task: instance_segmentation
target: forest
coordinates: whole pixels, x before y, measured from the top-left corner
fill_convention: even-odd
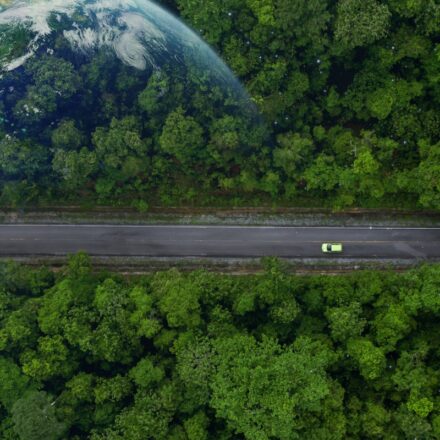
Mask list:
[[[191,89],[191,80],[174,74],[172,65],[143,79],[128,67],[98,55],[80,66],[67,56],[62,40],[54,42],[55,52],[28,61],[23,68],[26,84],[13,88],[14,72],[2,73],[0,80],[8,92],[0,95],[0,205],[20,207],[29,204],[91,204],[132,206],[145,211],[149,206],[192,205],[251,205],[276,204],[285,206],[374,207],[440,208],[440,0],[167,0],[162,3],[196,30],[219,53],[246,88],[264,120],[264,130],[255,130],[241,113],[217,106],[218,89]],[[0,56],[18,49],[24,37],[21,32],[0,38]],[[97,115],[87,111],[92,104],[101,110]],[[15,127],[18,134],[10,135],[8,125]]]
[[[13,263],[0,264],[0,437],[4,440],[148,440],[173,440],[244,439],[248,440],[341,439],[438,439],[440,435],[440,265],[424,265],[404,273],[359,271],[339,276],[290,275],[280,260],[265,258],[263,273],[238,276],[197,271],[182,273],[175,269],[142,276],[126,276],[95,271],[87,254],[72,255],[64,268],[56,273],[43,267],[35,269]]]

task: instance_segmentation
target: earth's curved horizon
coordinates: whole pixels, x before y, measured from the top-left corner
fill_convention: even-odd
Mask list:
[[[58,83],[63,82],[61,70],[70,70],[80,74],[99,57],[108,59],[101,63],[101,70],[118,63],[133,71],[127,74],[139,79],[139,84],[146,85],[153,75],[175,77],[185,88],[184,93],[195,95],[199,91],[214,90],[219,102],[211,101],[218,114],[223,106],[225,115],[240,109],[241,113],[257,115],[256,109],[244,88],[228,67],[207,43],[174,15],[149,0],[18,0],[10,2],[4,0],[0,12],[0,96],[3,101],[4,123],[9,134],[18,135],[17,126],[28,131],[33,128],[25,126],[38,120],[54,125],[67,116],[72,119],[73,115],[63,113],[63,109],[52,102],[45,106],[51,110],[43,109],[46,98],[26,99],[29,81],[35,80],[35,73],[41,69],[35,65],[53,63],[49,70],[61,69],[51,80]],[[78,96],[72,92],[65,92],[58,87],[56,98],[51,101],[63,101],[71,106],[78,106]],[[93,89],[81,93],[95,93]],[[99,111],[88,106],[89,110]]]
[[[146,189],[158,185],[158,175],[204,175],[213,182],[211,186],[230,185],[230,180],[220,181],[219,170],[234,179],[239,171],[236,167],[237,157],[249,157],[263,144],[267,131],[255,105],[244,88],[228,67],[198,35],[175,16],[148,0],[16,0],[0,12],[0,158],[5,164],[3,174],[6,182],[24,181],[23,176],[44,185],[56,194],[87,189],[106,195],[114,194],[123,185]]]
[[[142,71],[148,67],[159,68],[164,61],[164,52],[172,50],[171,56],[178,62],[183,62],[185,57],[210,71],[211,75],[237,89],[243,88],[229,68],[206,42],[191,29],[171,13],[162,7],[149,0],[39,0],[15,1],[3,0],[0,4],[0,25],[4,34],[3,39],[18,26],[27,33],[18,47],[8,53],[0,53],[0,68],[9,71],[21,66],[30,58],[34,56],[44,43],[44,38],[50,35],[57,26],[56,21],[65,27],[62,31],[64,37],[70,44],[72,49],[84,54],[91,53],[94,49],[111,48],[122,62]]]

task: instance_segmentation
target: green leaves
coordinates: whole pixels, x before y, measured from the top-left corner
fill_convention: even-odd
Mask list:
[[[57,335],[52,337],[47,336],[38,339],[38,347],[36,351],[31,350],[24,352],[21,358],[23,372],[30,377],[34,378],[37,382],[52,379],[58,376],[62,376],[67,377],[72,374],[76,367],[76,363],[74,359],[70,359],[70,353],[61,336]]]
[[[44,170],[47,165],[48,151],[42,146],[33,144],[28,141],[23,142],[17,138],[6,135],[0,141],[0,172],[9,179],[27,179],[31,181],[35,180],[36,175]]]
[[[147,358],[142,358],[135,367],[130,370],[129,375],[130,377],[139,388],[143,388],[147,389],[156,384],[161,382],[165,375],[163,368],[158,367],[153,364],[153,361]]]
[[[15,402],[24,395],[26,391],[32,388],[29,377],[23,374],[19,367],[11,360],[0,356],[0,402],[3,407],[10,411]]]
[[[66,425],[57,418],[54,398],[45,392],[39,391],[34,391],[26,394],[13,405],[12,412],[12,419],[14,423],[14,429],[20,440],[57,440],[62,438],[66,430]]]
[[[379,378],[386,366],[386,360],[383,351],[374,345],[370,340],[363,338],[356,338],[348,341],[347,348],[348,354],[354,359],[362,376],[367,380],[373,380]]]
[[[337,8],[337,18],[335,26],[335,37],[337,41],[341,42],[343,46],[349,49],[370,44],[386,36],[391,15],[387,6],[375,0],[339,0]]]
[[[138,95],[138,103],[141,110],[147,113],[150,125],[153,121],[153,127],[157,130],[162,123],[162,119],[169,111],[170,107],[174,105],[177,92],[176,88],[171,89],[170,78],[163,72],[157,72],[152,75],[148,81],[147,87]]]
[[[274,13],[275,11],[274,4],[273,0],[247,0],[246,2],[249,7],[252,11],[257,17],[258,21],[261,25],[272,26],[276,24]]]
[[[54,156],[52,164],[53,171],[61,176],[65,186],[71,190],[78,190],[86,184],[90,178],[98,169],[98,162],[96,154],[86,148],[82,148],[79,152],[71,151],[67,152],[63,150],[56,150]]]
[[[140,286],[135,286],[130,293],[130,300],[134,303],[135,307],[130,317],[131,324],[137,329],[137,333],[139,336],[143,336],[147,338],[151,338],[159,332],[162,326],[161,322],[154,309],[152,296],[146,290],[146,289]]]
[[[35,35],[29,26],[16,25],[12,27],[3,24],[0,28],[0,68],[3,72],[4,67],[12,60],[25,55],[28,50]]]
[[[85,141],[83,133],[75,126],[75,120],[63,120],[58,126],[52,133],[51,138],[53,147],[59,149],[72,150],[76,150],[83,146]]]
[[[141,162],[145,166],[148,162],[147,154],[148,144],[145,139],[141,139],[139,123],[136,118],[130,116],[121,120],[113,119],[108,130],[101,127],[97,129],[93,135],[93,140],[97,156],[108,166],[110,172],[123,169],[124,162],[129,158],[135,159]],[[146,168],[141,167],[139,171],[146,171]],[[133,177],[129,174],[124,177]]]
[[[440,154],[440,143],[431,146],[427,149],[419,148],[424,157],[416,170],[415,180],[409,183],[417,187],[416,191],[419,193],[421,206],[436,208],[440,207],[440,160],[439,162]]]
[[[172,328],[176,328],[180,327],[187,328],[193,328],[199,326],[201,322],[199,298],[201,293],[199,288],[193,280],[184,278],[180,273],[175,270],[170,270],[169,272],[157,275],[153,282],[153,286],[159,299],[158,305],[161,312],[166,318],[168,325]]]
[[[37,123],[48,117],[56,111],[58,106],[62,105],[78,91],[79,85],[79,78],[72,64],[64,59],[48,55],[35,59],[31,59],[26,65],[26,71],[32,78],[32,83],[27,88],[27,92],[25,97],[17,102],[14,108],[14,113],[17,118],[25,124]]]
[[[95,440],[193,439],[236,438],[270,440],[368,438],[402,438],[408,433],[430,439],[438,434],[438,392],[440,381],[438,370],[440,273],[436,265],[424,266],[407,273],[363,272],[340,276],[290,276],[277,259],[264,259],[265,272],[257,275],[231,276],[203,272],[181,273],[176,270],[131,279],[94,273],[87,256],[80,254],[71,258],[68,269],[59,272],[55,278],[26,269],[26,279],[16,265],[1,269],[0,282],[0,339],[2,354],[0,361],[0,437],[5,439],[54,440],[78,436]]]
[[[339,342],[343,342],[343,343],[352,338],[356,338],[362,335],[362,333],[367,322],[365,318],[362,317],[363,311],[359,303],[353,302],[347,306],[329,308],[326,312],[326,316],[330,326],[332,339]]]
[[[319,346],[322,355],[318,358],[312,355],[314,343],[306,339],[299,341],[293,349],[283,348],[274,341],[265,338],[259,344],[252,337],[238,336],[233,338],[221,340],[215,343],[218,365],[213,378],[211,404],[216,411],[217,416],[225,419],[227,424],[238,434],[243,434],[246,438],[261,439],[277,438],[282,439],[306,438],[313,430],[313,416],[326,417],[322,412],[324,401],[329,398],[331,383],[324,371],[330,359],[326,359],[324,346]],[[342,432],[334,432],[334,438],[342,438]],[[304,412],[309,413],[309,417],[303,417]]]
[[[99,321],[93,332],[92,351],[98,359],[103,359],[109,362],[121,362],[127,364],[131,362],[135,353],[139,350],[139,337],[136,333],[136,329],[130,322],[130,316],[128,308],[129,302],[129,296],[125,288],[111,279],[107,279],[97,287],[94,299],[94,305],[99,315]]]
[[[209,82],[210,72],[194,63],[188,66],[172,61],[156,70],[136,72],[105,52],[82,58],[71,56],[60,35],[53,51],[30,58],[19,73],[5,71],[1,78],[0,129],[0,200],[3,204],[19,206],[30,201],[99,203],[133,206],[142,200],[144,206],[180,204],[213,205],[220,203],[254,205],[262,203],[324,205],[332,208],[397,206],[436,209],[440,206],[436,146],[440,138],[440,87],[440,52],[436,38],[440,30],[440,6],[437,0],[259,0],[168,0],[164,3],[179,12],[224,59],[251,94],[251,102],[220,85]],[[0,63],[29,52],[34,34],[24,25],[0,31]],[[58,32],[68,22],[53,15],[49,22]],[[430,145],[429,153],[417,149],[421,139]],[[259,120],[251,103],[257,105],[265,121]],[[84,17],[76,13],[75,18],[79,24]]]
[[[183,166],[187,166],[195,162],[199,157],[203,155],[203,129],[193,117],[185,115],[184,109],[180,107],[175,111],[170,113],[166,121],[159,141],[162,151],[176,158]]]
[[[378,344],[386,350],[390,351],[394,349],[397,342],[407,334],[416,323],[408,316],[404,308],[398,304],[390,304],[384,312],[378,314],[373,322],[373,325],[376,331],[376,340]]]

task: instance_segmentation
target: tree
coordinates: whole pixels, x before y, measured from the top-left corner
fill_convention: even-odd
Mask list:
[[[419,148],[422,160],[408,184],[408,189],[412,190],[414,189],[419,195],[419,199],[422,206],[436,208],[440,207],[440,164],[439,160],[440,156],[440,143],[431,146],[430,145],[422,141]]]
[[[210,160],[214,163],[216,167],[221,167],[226,174],[229,167],[243,163],[248,148],[259,144],[258,133],[252,133],[252,127],[246,119],[237,115],[227,115],[212,121],[210,128],[209,142],[207,146],[207,150],[211,156]]]
[[[326,155],[320,155],[313,163],[310,167],[305,170],[304,177],[307,182],[307,189],[312,190],[316,189],[330,191],[334,189],[338,184],[340,169],[335,163],[334,158]]]
[[[241,2],[237,0],[227,0],[221,4],[213,0],[206,1],[178,0],[178,4],[183,12],[184,16],[191,20],[195,29],[201,29],[205,40],[212,44],[218,43],[224,35],[229,33],[233,26],[233,22],[230,18],[234,16],[233,12],[240,10]],[[225,13],[228,10],[231,14]]]
[[[401,2],[398,0],[389,0],[390,8],[397,12],[401,18],[409,18],[414,19],[418,32],[428,35],[434,33],[439,29],[440,9],[440,5],[433,0],[428,0],[424,2],[418,1],[407,1]]]
[[[154,365],[153,361],[148,358],[143,358],[130,370],[129,375],[130,377],[139,388],[143,388],[147,389],[161,382],[165,376],[165,373],[162,367]]]
[[[5,358],[0,358],[0,403],[9,411],[10,411],[15,402],[28,390],[31,388],[29,377],[23,375],[20,369],[12,360]]]
[[[109,362],[119,362],[125,364],[132,362],[134,355],[139,352],[140,346],[140,340],[133,325],[130,322],[130,317],[128,306],[130,299],[126,288],[125,288],[110,278],[99,285],[96,289],[93,303],[98,313],[99,321],[93,333],[92,347],[91,349],[94,355],[99,359],[103,359]]]
[[[377,347],[369,340],[365,338],[354,338],[348,341],[347,348],[348,354],[353,358],[357,365],[362,376],[367,380],[373,380],[379,378],[386,366],[386,360],[383,351]]]
[[[203,129],[193,117],[185,115],[184,108],[180,107],[167,117],[162,133],[159,140],[160,146],[163,152],[175,157],[184,168],[195,162],[200,158],[204,156],[203,145],[204,147],[204,136]]]
[[[175,343],[176,363],[176,372],[182,388],[185,402],[185,409],[191,413],[196,409],[204,406],[208,404],[211,392],[210,386],[215,369],[214,354],[212,343],[208,338],[202,338],[192,337],[187,340],[180,340]]]
[[[437,398],[440,381],[438,370],[440,335],[438,328],[440,272],[438,265],[425,265],[404,273],[360,271],[338,276],[321,275],[306,277],[289,274],[281,261],[271,257],[263,260],[264,272],[256,275],[233,276],[203,272],[182,273],[173,271],[131,278],[94,271],[87,256],[81,253],[70,258],[69,265],[50,278],[43,272],[14,264],[0,265],[0,437],[5,440],[49,438],[90,438],[94,440],[139,440],[149,438],[178,440],[216,438],[273,439],[404,438],[408,435],[431,439],[439,433]]]
[[[155,308],[153,307],[154,301],[152,295],[147,292],[146,289],[141,286],[135,286],[130,293],[130,298],[134,305],[134,309],[130,317],[130,322],[137,330],[137,334],[147,338],[151,338],[157,334],[162,327],[162,324],[159,316],[155,313]]]
[[[97,379],[97,382],[94,388],[94,394],[96,404],[101,404],[105,402],[118,402],[125,398],[128,398],[132,393],[132,385],[129,378],[121,375],[116,375],[116,376],[109,378],[104,379],[102,378]]]
[[[275,8],[272,0],[247,0],[247,4],[252,11],[257,17],[258,21],[261,25],[269,26],[273,26],[276,24],[275,17],[274,12],[275,14]]]
[[[118,436],[112,438],[123,438],[127,440],[138,440],[146,438],[155,438],[159,440],[165,440],[169,438],[172,423],[172,419],[178,402],[177,391],[172,384],[166,384],[158,390],[147,393],[142,392],[136,393],[134,405],[125,409],[121,414],[116,417],[115,430],[112,432]]]
[[[390,16],[391,15],[387,5],[382,4],[375,0],[339,0],[337,7],[337,17],[335,25],[335,37],[337,41],[341,42],[343,46],[349,49],[370,44],[386,36],[388,28]]]
[[[274,437],[281,439],[308,438],[315,436],[325,437],[331,430],[333,438],[344,438],[344,418],[341,411],[342,395],[327,376],[326,369],[331,361],[330,353],[323,346],[301,337],[292,348],[283,348],[274,341],[267,339],[258,344],[252,337],[239,335],[232,338],[215,342],[217,367],[213,378],[211,405],[216,411],[217,417],[222,418],[238,434],[250,439],[267,439]],[[325,409],[331,403],[333,407],[332,416],[328,420]],[[315,417],[320,418],[322,424],[318,428],[314,423]],[[310,415],[304,418],[304,411]],[[316,358],[312,352],[319,353]]]
[[[37,323],[36,315],[38,309],[36,300],[28,299],[22,306],[11,312],[3,322],[0,331],[0,350],[19,348],[23,350],[34,346],[40,334]]]
[[[185,431],[189,440],[207,440],[209,437],[208,427],[209,423],[209,419],[204,412],[199,412],[192,417],[184,421],[184,425]]]
[[[66,425],[57,419],[55,403],[52,396],[42,391],[34,391],[26,394],[13,405],[12,412],[12,416],[15,431],[21,440],[57,440],[62,438],[66,430]]]
[[[397,342],[405,337],[411,330],[415,323],[408,315],[403,307],[398,304],[390,304],[383,312],[378,314],[372,323],[376,332],[376,340],[379,346],[388,351],[392,351],[395,349]]]
[[[52,168],[55,173],[61,176],[63,184],[67,190],[72,191],[84,188],[84,186],[90,178],[98,169],[98,161],[95,153],[83,147],[79,152],[73,151],[56,150],[54,156],[52,163]]]
[[[97,158],[105,165],[105,173],[113,184],[119,180],[124,181],[128,181],[140,176],[145,178],[148,173],[149,167],[148,149],[149,143],[147,139],[142,138],[140,124],[136,117],[132,116],[128,116],[120,120],[113,118],[109,128],[98,127],[93,134],[93,141]],[[85,155],[85,159],[89,162],[94,157]]]
[[[47,167],[48,153],[46,149],[39,145],[34,145],[28,141],[21,141],[17,138],[6,135],[0,141],[0,175],[9,179],[27,179],[34,181],[38,174],[43,173]]]
[[[295,46],[305,48],[309,46],[320,49],[327,39],[326,34],[328,23],[331,17],[328,8],[328,2],[325,0],[295,0],[291,1],[287,0],[280,0],[273,2],[276,5],[275,14],[277,21],[277,26],[291,38]]]
[[[390,435],[391,416],[390,412],[385,409],[383,405],[373,402],[369,401],[364,404],[364,413],[360,416],[362,427],[362,431],[363,435],[371,437],[383,438],[388,435]]]
[[[182,327],[187,328],[193,328],[201,325],[200,306],[199,299],[201,294],[200,290],[196,284],[187,279],[181,274],[175,270],[171,270],[166,273],[161,274],[157,274],[152,284],[155,296],[159,299],[158,306],[162,314],[166,319],[169,327],[174,328]]]
[[[151,77],[146,88],[138,96],[139,107],[150,115],[156,115],[167,111],[170,102],[169,95],[170,81],[167,75],[162,72],[155,72]]]
[[[38,381],[53,379],[55,377],[60,376],[69,377],[76,368],[76,363],[73,359],[69,359],[69,351],[64,342],[61,336],[57,335],[52,337],[47,336],[43,337],[38,340],[38,347],[37,351],[28,351],[23,354],[22,359],[24,373]]]
[[[52,146],[57,149],[70,150],[77,150],[84,145],[86,140],[84,135],[76,126],[74,120],[63,120],[53,132],[51,136]]]
[[[335,307],[329,308],[326,312],[326,316],[330,325],[332,340],[343,343],[352,338],[356,338],[362,335],[362,333],[367,322],[365,318],[362,317],[363,313],[360,303],[353,302],[347,306]]]
[[[32,76],[33,84],[27,88],[27,93],[24,99],[18,101],[14,109],[15,116],[25,123],[40,122],[56,111],[58,106],[64,104],[77,92],[79,85],[79,78],[72,64],[64,59],[48,55],[40,57],[33,57],[26,65],[26,72]]]
[[[284,170],[286,176],[290,179],[296,180],[300,178],[300,173],[303,169],[311,160],[315,146],[311,138],[303,137],[297,133],[288,133],[279,136],[278,141],[279,147],[275,149],[273,153],[275,166],[279,167]]]

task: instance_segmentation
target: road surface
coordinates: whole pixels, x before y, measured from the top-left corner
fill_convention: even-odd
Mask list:
[[[426,259],[440,258],[440,228],[299,227],[252,227],[230,226],[170,226],[106,225],[19,225],[0,225],[0,256],[11,256],[64,255],[82,251],[97,256],[139,256],[162,257],[250,257],[273,256],[296,258],[333,258],[338,257],[353,258]],[[341,242],[344,246],[344,253],[335,255],[326,255],[321,252],[322,242]]]

